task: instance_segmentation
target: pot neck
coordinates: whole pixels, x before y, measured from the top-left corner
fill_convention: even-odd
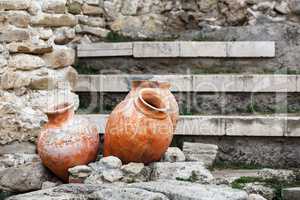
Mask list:
[[[62,126],[60,125],[64,124],[72,119],[73,119],[74,115],[75,115],[74,110],[74,106],[71,104],[65,104],[57,106],[53,109],[53,110],[45,112],[48,118],[48,126],[57,127]]]
[[[167,113],[167,109],[166,105],[163,101],[163,98],[154,90],[149,88],[145,88],[140,90],[138,97],[135,100],[135,106],[137,109],[137,110],[141,112],[147,116],[151,118],[160,119],[164,119],[168,116]]]

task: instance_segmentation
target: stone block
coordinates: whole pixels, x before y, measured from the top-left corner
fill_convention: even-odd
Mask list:
[[[132,56],[133,54],[133,47],[132,43],[128,43],[124,42],[125,43],[105,43],[87,44],[83,44],[78,46],[78,57],[101,57],[120,56]]]
[[[25,10],[29,8],[31,1],[32,0],[0,0],[0,10]]]
[[[282,192],[283,200],[300,200],[300,187],[296,187],[294,188],[286,188],[282,190]]]
[[[225,57],[227,56],[226,51],[226,42],[180,42],[180,56],[183,57]]]
[[[70,26],[72,27],[78,24],[77,18],[73,15],[69,14],[54,14],[42,13],[40,14],[32,17],[31,20],[31,25],[35,26],[50,27],[55,27]]]
[[[265,41],[259,42],[247,41],[245,42],[228,42],[227,45],[227,57],[275,57],[275,42],[269,42]]]
[[[212,166],[216,158],[218,151],[218,146],[212,144],[194,143],[188,142],[184,142],[183,145],[183,152],[185,156],[187,161],[198,161],[202,162],[207,166]]]
[[[143,57],[179,57],[180,55],[180,43],[178,42],[135,42],[133,45],[133,56],[138,58]]]
[[[23,29],[15,28],[4,28],[0,30],[0,42],[6,42],[21,41],[29,39],[30,36],[28,31]]]

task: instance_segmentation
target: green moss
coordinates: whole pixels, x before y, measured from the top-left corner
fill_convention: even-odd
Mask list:
[[[133,40],[131,38],[118,33],[113,31],[112,31],[108,33],[105,39],[106,42],[128,42]]]
[[[254,169],[259,169],[268,168],[268,166],[263,166],[256,163],[230,163],[226,162],[216,161],[214,165],[213,165],[211,169],[214,170],[232,169],[245,169],[249,170]]]
[[[282,200],[282,189],[289,187],[298,187],[300,186],[300,182],[299,181],[291,182],[281,181],[277,179],[265,179],[258,177],[242,177],[238,179],[231,183],[231,186],[236,189],[243,189],[247,183],[260,183],[264,186],[269,187],[273,189],[275,193],[275,198],[272,200]]]
[[[81,12],[81,4],[77,2],[72,2],[74,3],[70,3],[67,5],[68,11],[69,13],[74,14],[80,14]]]

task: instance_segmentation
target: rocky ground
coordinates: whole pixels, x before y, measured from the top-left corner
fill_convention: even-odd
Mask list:
[[[142,163],[134,163],[124,164],[115,156],[100,158],[95,162],[83,166],[76,166],[69,169],[69,184],[64,184],[59,180],[43,166],[38,156],[34,154],[7,154],[0,157],[0,189],[8,194],[13,195],[7,198],[7,200],[38,200],[62,199],[66,200],[83,199],[117,199],[178,200],[260,200],[266,199],[270,200],[282,198],[278,191],[278,186],[293,186],[297,184],[298,176],[298,172],[290,170],[275,170],[271,169],[249,170],[227,170],[213,169],[214,161],[216,157],[218,147],[214,145],[186,143],[183,151],[176,147],[170,147],[161,160],[146,166]],[[193,147],[202,145],[202,150],[198,152],[192,151]]]

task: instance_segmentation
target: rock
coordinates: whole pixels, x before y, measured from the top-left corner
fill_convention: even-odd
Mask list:
[[[42,183],[42,187],[41,188],[42,190],[56,187],[57,186],[61,184],[58,182],[54,182],[46,181]]]
[[[0,91],[0,104],[5,105],[6,109],[0,109],[0,144],[3,145],[10,144],[17,141],[21,143],[22,142],[34,142],[41,130],[42,125],[47,121],[46,117],[43,113],[38,110],[33,110],[29,105],[28,107],[29,102],[25,97],[21,97],[9,92]],[[1,80],[1,87],[2,85],[2,78]]]
[[[184,162],[185,160],[185,156],[183,152],[177,147],[169,147],[164,155],[162,159],[162,161],[167,162]]]
[[[25,54],[16,54],[9,59],[8,64],[9,67],[14,69],[25,70],[31,70],[43,67],[45,66],[45,64],[44,60],[37,56]]]
[[[34,35],[38,35],[39,38],[45,40],[47,40],[53,36],[53,32],[51,28],[48,28],[38,27],[36,28],[32,28],[31,31],[32,31]]]
[[[0,145],[0,155],[11,154],[36,154],[36,145],[32,143],[28,142],[20,142],[22,143],[16,142],[11,142],[10,144]]]
[[[105,27],[106,23],[105,24],[105,19],[101,17],[90,17],[83,15],[79,15],[78,17],[77,15],[79,23],[84,25],[96,27]]]
[[[275,193],[274,189],[271,188],[266,186],[262,185],[262,183],[248,183],[242,188],[249,194],[258,194],[269,200],[269,199],[271,200],[275,197]]]
[[[76,28],[76,32],[79,33],[83,34],[87,34],[96,35],[94,36],[105,38],[108,34],[110,31],[106,29],[98,27],[92,27],[84,25],[78,25]]]
[[[14,167],[10,168],[0,171],[0,188],[7,191],[16,192],[28,192],[33,190],[37,190],[41,189],[42,185],[43,182],[51,179],[51,176],[47,170],[43,166],[41,163],[37,162],[38,163],[35,163],[24,165],[18,167]]]
[[[102,15],[103,13],[103,9],[101,7],[97,6],[91,6],[87,4],[83,4],[83,6],[81,7],[83,14],[88,15]]]
[[[0,18],[3,17],[5,18],[5,22],[6,22],[17,27],[22,28],[27,28],[30,22],[30,16],[27,12],[23,11],[0,11]]]
[[[23,73],[18,71],[18,72],[7,70],[9,71],[4,72],[2,76],[0,82],[1,80],[1,89],[11,89],[25,87],[30,85],[31,79],[31,78],[27,76]]]
[[[72,168],[68,169],[69,173],[69,183],[83,183],[85,179],[91,175],[92,173],[92,169],[89,167],[85,165],[80,165]]]
[[[212,166],[216,158],[218,151],[218,146],[211,144],[196,143],[184,142],[183,145],[183,152],[185,155],[187,161],[199,161],[203,162],[206,166]]]
[[[76,17],[74,15],[68,14],[50,14],[45,13],[34,16],[31,19],[31,25],[35,26],[54,27],[68,26],[72,27],[76,25],[77,23]]]
[[[43,2],[42,9],[44,12],[49,13],[57,13],[61,14],[65,13],[66,0],[44,0]]]
[[[67,6],[68,12],[75,15],[77,14],[81,14],[81,11],[82,1],[74,0],[70,0],[69,2],[68,0]]]
[[[145,167],[143,163],[130,163],[126,165],[123,165],[121,168],[124,174],[124,178],[121,180],[124,182],[130,183],[137,182],[141,182],[149,180],[150,176],[151,170],[149,167]]]
[[[5,67],[7,64],[7,60],[4,56],[0,55],[0,68]]]
[[[110,156],[102,158],[99,162],[99,165],[105,167],[107,169],[117,169],[121,168],[122,164],[121,160],[118,158],[113,156]]]
[[[181,181],[169,181],[164,180],[160,181],[150,182],[134,183],[129,185],[129,187],[143,189],[152,192],[164,194],[166,196],[170,199],[183,200],[241,200],[247,200],[248,196],[246,192],[239,190],[233,189],[227,186],[205,185],[192,183]]]
[[[29,8],[31,1],[32,0],[0,0],[0,10],[25,10]]]
[[[40,162],[40,159],[38,155],[36,154],[31,154],[18,153],[14,154],[5,154],[0,156],[0,170],[1,170],[12,167],[17,167],[20,165],[36,162]]]
[[[74,64],[75,60],[75,53],[74,49],[63,46],[56,45],[51,53],[44,54],[43,57],[44,60],[47,66],[54,69],[59,68],[70,66]]]
[[[9,44],[8,43],[8,48],[9,52],[14,53],[20,53],[39,54],[43,54],[51,52],[53,49],[52,45],[41,40],[36,43],[35,43],[31,41],[17,42],[13,42]]]
[[[0,29],[0,42],[6,42],[21,41],[29,39],[29,35],[30,37],[28,30],[21,29],[9,26],[2,29]]]
[[[150,179],[153,180],[167,179],[172,180],[180,180],[193,182],[204,183],[208,183],[212,181],[213,177],[211,173],[204,167],[202,162],[178,162],[174,163],[162,162],[157,162],[152,164],[151,169],[152,167],[152,171]]]
[[[32,15],[36,15],[41,13],[42,11],[42,2],[35,1],[31,1],[31,4],[29,8],[28,7],[28,12]]]
[[[142,189],[130,188],[120,188],[112,186],[95,185],[73,184],[62,185],[54,188],[28,193],[10,197],[6,200],[38,200],[61,199],[67,200],[82,199],[101,199],[122,200],[126,199],[139,200],[168,200],[168,198],[162,194],[158,193],[150,192]]]
[[[274,9],[281,14],[289,14],[290,12],[290,8],[289,10],[288,3],[283,1],[279,3],[277,2]]]
[[[99,0],[84,0],[84,2],[90,5],[100,6],[98,5],[100,4]]]
[[[59,28],[55,30],[54,35],[54,40],[55,44],[63,45],[68,43],[74,39],[76,35],[75,34],[75,30],[73,28],[63,27],[61,28]]]
[[[228,25],[238,26],[239,25],[243,25],[247,20],[247,12],[246,7],[237,0],[221,0],[223,1],[219,1],[218,6],[220,9],[220,11],[224,16]]]
[[[289,7],[292,13],[297,14],[295,15],[300,15],[300,1],[298,0],[290,0],[289,3]]]
[[[296,176],[292,170],[285,170],[267,169],[263,169],[258,172],[259,177],[263,178],[264,179],[275,179],[279,181],[294,182],[296,180]]]
[[[104,180],[109,182],[111,183],[116,182],[122,179],[123,177],[123,172],[119,169],[106,169],[108,170],[104,170],[102,174]]]
[[[250,194],[248,198],[248,200],[267,200],[265,198],[260,195],[256,194]]]
[[[121,12],[124,15],[136,15],[137,13],[140,1],[138,0],[126,0],[124,1],[123,2],[123,6]]]
[[[122,5],[122,0],[106,0],[103,5],[104,7],[105,12],[110,20],[114,20],[118,18],[120,15],[120,13]]]
[[[114,22],[111,23],[110,27],[112,31],[119,32],[124,35],[133,38],[158,38],[162,36],[164,31],[165,27],[164,23],[165,19],[163,16],[155,14],[148,14],[150,15],[136,16],[126,16],[117,18]]]

